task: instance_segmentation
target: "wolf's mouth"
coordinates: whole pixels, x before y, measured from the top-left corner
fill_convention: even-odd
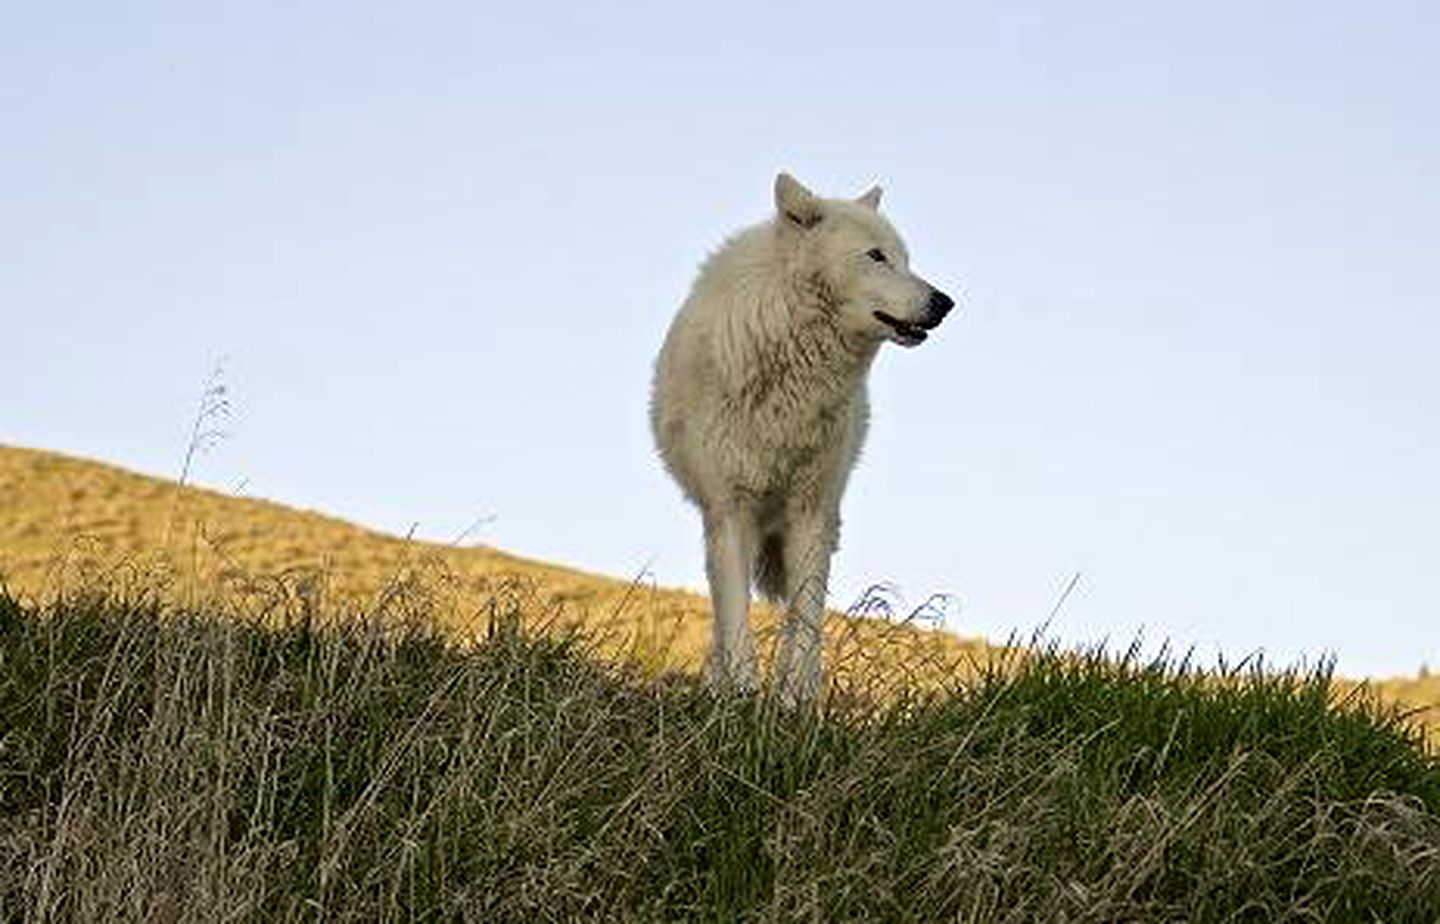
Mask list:
[[[893,330],[897,336],[898,342],[906,346],[914,346],[924,341],[928,335],[926,326],[901,320],[883,311],[875,310],[872,315],[878,320],[885,324]],[[931,324],[932,328],[937,325]]]

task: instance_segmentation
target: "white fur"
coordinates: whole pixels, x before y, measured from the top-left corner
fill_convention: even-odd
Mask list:
[[[654,436],[665,465],[703,516],[714,621],[708,676],[721,687],[755,688],[755,649],[747,618],[752,578],[763,594],[787,606],[777,661],[777,681],[789,701],[812,697],[821,685],[821,636],[830,559],[838,543],[840,500],[864,438],[869,413],[865,381],[878,347],[887,339],[913,347],[925,334],[882,321],[875,312],[928,329],[937,325],[948,305],[935,308],[936,290],[909,270],[905,245],[878,210],[881,193],[877,186],[855,200],[821,199],[783,172],[775,182],[776,215],[733,236],[705,262],[690,294],[673,321],[656,363],[651,412]]]

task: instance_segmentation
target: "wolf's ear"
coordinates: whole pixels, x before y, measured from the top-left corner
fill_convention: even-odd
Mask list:
[[[855,200],[859,204],[863,205],[873,210],[878,210],[883,191],[880,186],[875,185]]]
[[[788,173],[782,172],[776,178],[774,192],[777,212],[791,223],[800,228],[811,228],[822,219],[822,203],[814,194]]]

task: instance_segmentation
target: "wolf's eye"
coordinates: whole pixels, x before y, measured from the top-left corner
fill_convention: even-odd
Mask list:
[[[880,263],[887,263],[887,258],[883,251],[878,248],[871,248],[866,254],[872,261]]]

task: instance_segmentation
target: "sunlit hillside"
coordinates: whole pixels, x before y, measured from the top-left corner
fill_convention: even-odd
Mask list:
[[[525,598],[527,612],[540,612],[559,626],[581,624],[602,634],[606,646],[657,667],[698,670],[709,640],[708,602],[693,593],[657,587],[647,580],[621,580],[522,558],[488,547],[444,545],[389,536],[322,514],[187,486],[52,452],[0,446],[0,575],[14,593],[40,599],[96,584],[148,593],[161,585],[172,598],[256,602],[279,596],[309,604],[330,617],[359,609],[374,611],[376,601],[423,602],[426,613],[440,614],[457,635],[484,630],[497,600]],[[991,650],[981,642],[876,619],[832,619],[828,627],[831,659],[868,672],[901,670],[916,679],[934,681],[936,671],[964,670]],[[761,639],[773,638],[774,613],[760,607],[754,616]]]
[[[602,633],[607,647],[656,667],[698,670],[708,639],[707,601],[696,595],[520,558],[489,547],[459,547],[391,537],[338,519],[269,502],[190,487],[51,452],[0,446],[0,577],[15,594],[40,599],[95,585],[137,592],[162,592],[180,599],[262,602],[279,598],[336,618],[357,607],[372,611],[376,602],[420,600],[458,636],[484,630],[498,600],[524,598],[556,625],[583,624]],[[829,621],[830,660],[844,672],[900,674],[924,684],[984,662],[992,650],[980,641],[876,619],[848,618]],[[1440,740],[1440,675],[1374,680],[1382,696],[1414,710],[1434,740]],[[774,614],[763,608],[755,616],[762,639],[773,636]]]

